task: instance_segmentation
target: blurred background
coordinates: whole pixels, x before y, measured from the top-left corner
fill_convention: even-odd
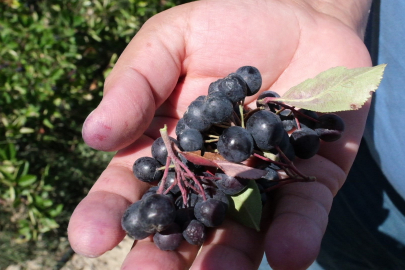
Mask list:
[[[0,269],[10,269],[11,264],[18,267],[12,269],[32,269],[26,261],[35,260],[39,269],[61,269],[72,257],[73,253],[67,240],[66,229],[71,214],[75,207],[86,194],[114,154],[97,151],[86,146],[81,137],[81,127],[86,117],[97,105],[102,97],[103,82],[126,45],[148,18],[161,11],[189,1],[179,0],[151,0],[147,1],[131,0],[42,0],[0,0],[0,225]]]

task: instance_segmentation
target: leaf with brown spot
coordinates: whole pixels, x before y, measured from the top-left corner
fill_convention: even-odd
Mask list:
[[[324,113],[341,111],[354,110],[360,109],[370,97],[372,92],[376,91],[382,79],[386,64],[382,64],[374,67],[364,67],[349,69],[342,67],[335,67],[327,70],[319,74],[313,79],[308,79],[287,91],[282,97],[273,99],[274,101],[283,102],[289,105],[318,112],[324,112]]]

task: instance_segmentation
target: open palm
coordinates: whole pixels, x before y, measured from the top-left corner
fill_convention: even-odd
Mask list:
[[[135,179],[132,173],[132,165],[137,158],[150,155],[150,145],[159,135],[159,129],[166,123],[173,134],[177,121],[183,114],[190,102],[200,95],[206,94],[210,83],[235,71],[239,66],[252,65],[259,69],[263,78],[261,91],[272,90],[282,94],[294,85],[327,69],[336,66],[357,67],[371,65],[369,55],[362,41],[352,29],[337,19],[318,12],[294,1],[199,1],[176,7],[151,18],[141,29],[125,50],[105,83],[104,98],[98,107],[86,120],[83,130],[84,141],[92,147],[101,150],[118,152],[86,197],[78,206],[72,216],[68,232],[71,245],[76,252],[89,256],[98,256],[116,246],[126,236],[120,225],[121,217],[128,205],[138,200],[149,186]],[[123,269],[253,269],[257,268],[265,251],[271,266],[277,269],[305,269],[317,256],[321,240],[327,224],[329,210],[334,196],[343,183],[354,159],[364,126],[367,111],[366,107],[358,111],[341,113],[347,127],[343,137],[336,142],[323,145],[318,155],[308,160],[296,160],[295,164],[303,173],[318,177],[316,182],[291,184],[278,189],[264,213],[263,230],[259,233],[229,220],[211,234],[198,254],[199,247],[193,246],[184,241],[178,251],[160,251],[149,238],[136,242],[123,264]],[[247,98],[246,103],[254,101],[256,96]]]

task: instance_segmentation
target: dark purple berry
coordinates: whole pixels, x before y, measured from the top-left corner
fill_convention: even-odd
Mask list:
[[[252,66],[243,66],[239,68],[238,68],[236,72],[236,74],[240,75],[246,83],[247,87],[247,96],[251,96],[255,94],[260,90],[262,83],[262,78],[260,73],[258,69]]]
[[[175,223],[171,223],[167,228],[160,232],[156,232],[153,238],[153,240],[157,247],[162,250],[176,250],[180,245],[183,239],[182,233],[179,226]]]
[[[190,222],[186,228],[182,233],[185,240],[189,243],[195,245],[201,245],[204,243],[206,236],[206,227],[202,223],[195,219]]]
[[[134,162],[133,168],[133,172],[136,177],[140,180],[144,182],[148,182],[149,183],[159,181],[163,175],[163,171],[161,170],[157,170],[162,166],[155,158],[149,157],[142,157],[138,159]]]

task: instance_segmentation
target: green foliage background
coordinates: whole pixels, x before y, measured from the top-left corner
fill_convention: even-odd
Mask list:
[[[113,154],[96,151],[86,146],[81,138],[81,127],[86,117],[98,104],[102,96],[103,82],[120,54],[145,21],[154,14],[179,4],[191,1],[177,0],[151,0],[147,1],[133,0],[54,0],[50,1],[30,0],[23,1],[11,0],[1,0],[0,5],[0,206],[0,255],[0,268],[24,259],[20,246],[29,243],[38,243],[65,236],[68,220],[74,208],[85,195],[111,158]]]

